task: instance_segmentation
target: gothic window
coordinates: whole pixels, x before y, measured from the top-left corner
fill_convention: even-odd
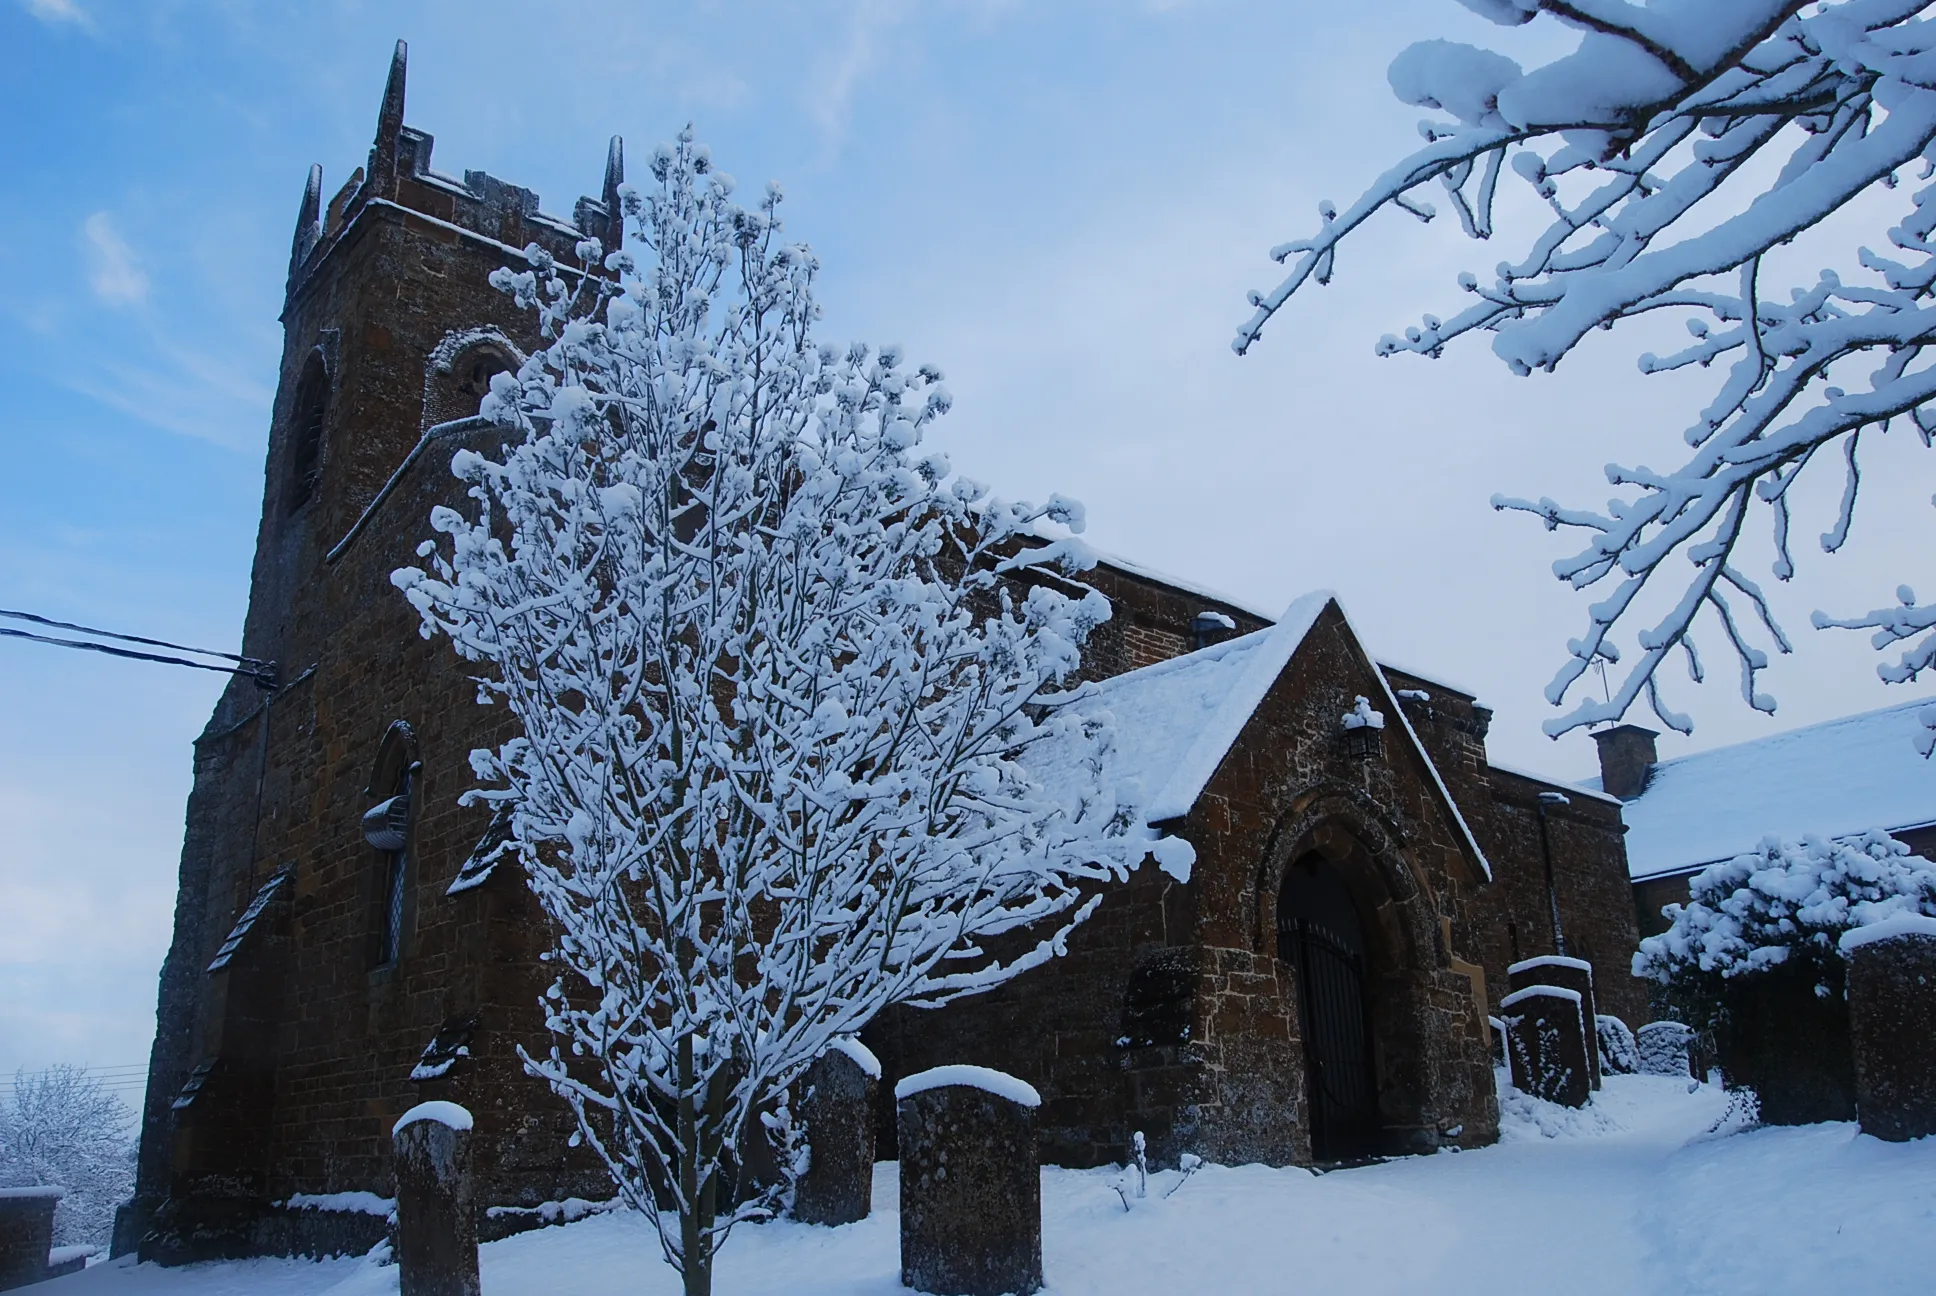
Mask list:
[[[362,816],[363,838],[377,853],[371,892],[374,912],[372,962],[375,967],[392,967],[402,952],[410,874],[410,843],[416,784],[422,765],[417,761],[414,732],[405,721],[393,723],[380,746],[367,794],[378,799]]]
[[[297,385],[290,425],[291,442],[287,494],[287,511],[293,513],[310,500],[320,479],[322,444],[328,410],[329,376],[321,351],[311,352]]]

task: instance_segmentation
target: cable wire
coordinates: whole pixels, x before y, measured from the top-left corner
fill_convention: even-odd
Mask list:
[[[154,639],[105,631],[8,609],[0,609],[0,616],[122,641],[168,648],[238,662],[237,666],[218,665],[175,656],[144,652],[81,640],[63,638],[7,627],[0,627],[0,636],[15,638],[95,652],[130,659],[177,665],[252,678],[262,687],[274,689],[276,682],[276,664],[229,653],[203,650]]]

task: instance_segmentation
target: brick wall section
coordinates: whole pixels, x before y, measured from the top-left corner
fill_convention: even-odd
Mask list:
[[[1107,678],[1191,651],[1195,642],[1193,622],[1200,611],[1219,612],[1236,622],[1237,630],[1214,633],[1211,643],[1260,629],[1271,623],[1253,612],[1218,597],[1186,590],[1105,560],[1078,579],[1105,594],[1112,603],[1112,619],[1096,630],[1085,650],[1082,677],[1089,679]]]
[[[1471,950],[1486,969],[1488,998],[1494,1012],[1507,992],[1505,968],[1520,959],[1556,953],[1539,824],[1539,792],[1556,791],[1568,797],[1568,804],[1546,807],[1547,828],[1566,951],[1593,964],[1600,1009],[1635,1026],[1649,1021],[1645,983],[1631,976],[1631,959],[1639,939],[1622,838],[1624,831],[1618,805],[1566,784],[1542,780],[1492,766],[1484,754],[1491,713],[1460,690],[1388,667],[1384,670],[1395,691],[1427,693],[1428,699],[1402,698],[1401,704],[1451,790],[1492,865],[1495,882],[1477,897],[1470,931],[1460,934],[1461,948]]]

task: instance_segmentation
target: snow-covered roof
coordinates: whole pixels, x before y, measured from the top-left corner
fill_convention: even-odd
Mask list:
[[[1071,706],[1083,714],[1107,711],[1114,716],[1118,775],[1135,781],[1141,791],[1145,823],[1155,825],[1187,814],[1324,609],[1335,602],[1333,591],[1319,590],[1296,599],[1272,626],[1086,686]],[[1376,702],[1399,727],[1422,760],[1483,874],[1491,876],[1486,858],[1381,674]],[[1064,782],[1076,783],[1057,749],[1045,749],[1030,758],[1030,770],[1051,789]]]
[[[1187,814],[1242,729],[1333,595],[1321,590],[1296,600],[1272,626],[1089,685],[1073,706],[1085,715],[1108,711],[1115,719],[1119,775],[1135,780],[1141,790],[1147,823],[1158,823]],[[1052,784],[1060,767],[1048,761],[1030,763],[1037,776]]]
[[[1755,740],[1657,763],[1641,796],[1627,802],[1623,811],[1630,876],[1636,880],[1689,870],[1748,851],[1769,834],[1793,840],[1809,834],[1833,838],[1875,827],[1893,831],[1936,823],[1936,766],[1920,757],[1914,739],[1923,730],[1917,712],[1929,702],[1922,700],[1813,725]],[[1598,790],[1598,779],[1584,785]]]
[[[1100,564],[1170,587],[1182,592],[1192,594],[1239,609],[1266,621],[1276,620],[1271,613],[1252,603],[1191,580],[1176,577],[1125,557],[1090,546],[1090,551]]]

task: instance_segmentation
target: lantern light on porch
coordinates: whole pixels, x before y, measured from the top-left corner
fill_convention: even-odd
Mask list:
[[[1351,710],[1341,718],[1341,735],[1347,755],[1360,760],[1373,760],[1382,752],[1382,737],[1385,721],[1384,715],[1372,708],[1366,696],[1356,696]]]

